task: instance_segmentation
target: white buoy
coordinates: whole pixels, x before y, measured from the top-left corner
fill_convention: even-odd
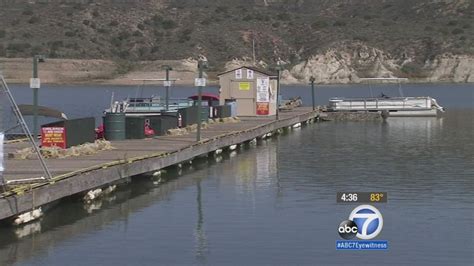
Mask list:
[[[98,188],[100,189],[91,190],[87,192],[83,199],[86,203],[89,203],[98,198],[102,195],[103,192],[102,189]]]
[[[301,127],[301,123],[297,123],[292,126],[293,128],[297,128]]]
[[[214,151],[214,155],[218,155],[222,153],[224,151],[222,149],[218,149]]]
[[[230,145],[229,148],[229,150],[233,151],[234,150],[237,148],[237,145]]]
[[[255,145],[256,143],[257,145],[257,139],[255,138],[251,140],[250,139],[249,144]]]
[[[153,174],[153,177],[161,176],[162,172],[161,170],[157,170],[159,171],[155,171]]]
[[[108,187],[103,191],[104,193],[105,194],[109,194],[116,190],[117,186],[116,185],[112,185]]]
[[[43,213],[41,207],[38,208],[33,210],[19,215],[17,217],[14,221],[15,226],[16,225],[19,225],[27,223],[35,220],[43,216]]]
[[[36,233],[41,232],[41,223],[39,222],[35,222],[33,223],[29,223],[15,229],[15,233],[18,238],[22,238],[30,235]]]
[[[274,133],[270,132],[266,134],[268,135],[265,137],[269,138],[273,136],[273,134]]]
[[[100,210],[102,206],[102,201],[97,201],[89,203],[85,205],[84,206],[84,210],[85,208],[86,212],[90,214],[97,210]]]

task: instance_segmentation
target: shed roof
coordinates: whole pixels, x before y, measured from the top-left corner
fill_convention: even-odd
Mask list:
[[[220,76],[234,71],[240,69],[244,68],[249,69],[267,76],[273,77],[278,75],[274,73],[269,72],[271,71],[264,70],[251,66],[242,66],[225,72],[219,73],[218,76]]]

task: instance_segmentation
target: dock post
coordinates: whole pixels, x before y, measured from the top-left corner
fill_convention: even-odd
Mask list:
[[[169,111],[169,92],[170,86],[169,73],[172,69],[169,65],[165,65],[164,68],[166,72],[166,76],[165,85],[166,93],[165,97],[166,111]]]
[[[206,66],[207,62],[200,60],[198,62],[199,76],[198,93],[198,103],[197,110],[198,108],[197,115],[197,131],[196,140],[199,142],[201,138],[201,124],[202,104],[202,96],[203,82],[203,71]]]
[[[314,87],[315,79],[312,75],[310,78],[310,79],[312,91],[312,110],[315,111],[315,94]]]

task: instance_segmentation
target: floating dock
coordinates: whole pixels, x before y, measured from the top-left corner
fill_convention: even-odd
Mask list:
[[[309,121],[313,121],[320,116],[319,111],[314,111],[310,108],[300,107],[290,111],[280,112],[280,119],[275,121],[275,117],[256,117],[242,118],[240,122],[211,124],[201,131],[201,141],[197,143],[195,133],[178,136],[162,136],[149,139],[117,141],[112,142],[113,150],[101,151],[96,154],[58,159],[47,159],[46,163],[54,178],[46,183],[19,186],[0,195],[0,220],[10,218],[69,196],[107,186],[134,176],[154,172],[169,166],[187,162],[195,158],[215,151],[244,143],[281,129],[303,124]],[[36,178],[44,175],[36,160],[29,160],[7,159],[5,163],[6,169],[4,176],[6,180]],[[24,143],[5,144],[5,154],[25,147]]]

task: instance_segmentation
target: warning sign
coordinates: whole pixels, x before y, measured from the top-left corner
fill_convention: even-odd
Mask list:
[[[43,147],[57,147],[65,149],[66,147],[66,135],[65,128],[63,127],[43,127],[41,133],[41,138],[42,142],[41,143]]]
[[[268,78],[258,78],[257,81],[257,102],[270,102],[269,80]]]
[[[239,90],[249,91],[250,89],[250,83],[248,82],[240,82],[239,85]]]
[[[257,102],[256,105],[256,111],[257,115],[269,115],[269,103],[265,103]]]

